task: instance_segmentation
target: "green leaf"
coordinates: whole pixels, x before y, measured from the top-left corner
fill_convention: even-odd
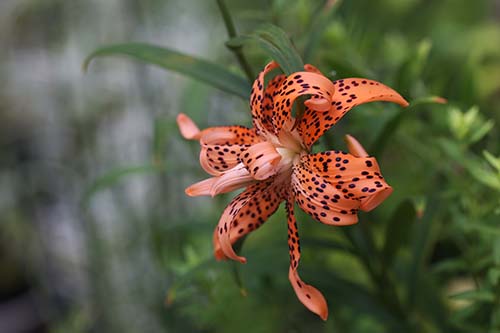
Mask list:
[[[496,170],[496,171],[500,173],[500,157],[498,158],[493,155],[487,151],[485,149],[483,152],[483,155],[486,159]]]
[[[410,266],[407,271],[406,285],[406,289],[408,293],[408,302],[411,307],[415,306],[418,294],[420,291],[418,287],[425,276],[423,273],[424,264],[425,260],[428,255],[430,247],[434,237],[432,233],[434,225],[434,215],[436,214],[439,201],[432,197],[428,197],[428,205],[425,210],[423,217],[418,221],[420,222],[414,224],[412,230],[411,258]]]
[[[250,35],[239,36],[228,41],[226,44],[229,48],[238,48],[251,41],[256,43],[265,53],[278,63],[285,74],[289,75],[295,72],[304,70],[302,59],[292,44],[286,33],[280,28],[271,24],[266,24],[258,29]]]
[[[321,7],[319,13],[315,13],[314,17],[310,19],[312,23],[308,33],[306,47],[305,45],[304,59],[306,63],[310,61],[319,45],[325,29],[327,28],[329,22],[336,10],[340,6],[341,1],[335,1],[327,0],[325,5]]]
[[[482,289],[484,290],[470,290],[451,295],[449,297],[453,299],[462,300],[466,300],[484,302],[494,302],[495,298],[495,297],[494,293],[490,290]]]
[[[317,276],[317,282],[321,287],[322,291],[335,297],[330,300],[337,308],[345,306],[351,307],[355,311],[365,313],[370,315],[399,332],[407,331],[406,323],[388,308],[383,304],[379,298],[368,289],[361,285],[345,279],[327,270],[320,271],[311,271],[310,276]],[[308,269],[304,269],[304,273],[308,273]]]
[[[82,206],[86,207],[94,195],[99,192],[115,185],[124,178],[128,176],[139,174],[145,174],[159,171],[159,168],[153,165],[143,165],[139,166],[125,167],[120,167],[112,170],[96,179],[85,191],[83,197],[82,202]]]
[[[383,257],[385,260],[387,265],[390,266],[398,250],[404,245],[408,243],[411,229],[416,218],[416,211],[413,203],[409,200],[405,200],[399,204],[399,205],[389,221],[385,233],[385,243],[383,249]]]
[[[146,63],[156,65],[162,68],[180,73],[201,81],[227,92],[236,95],[245,99],[249,98],[251,87],[247,80],[240,76],[231,72],[222,66],[208,61],[184,54],[174,50],[143,43],[126,43],[106,46],[98,49],[91,53],[85,60],[83,66],[84,71],[86,71],[91,61],[96,57],[111,56],[127,56]]]
[[[377,136],[371,147],[370,151],[373,155],[378,156],[383,154],[387,144],[405,119],[410,116],[413,116],[410,111],[413,111],[414,108],[424,105],[433,104],[443,104],[447,102],[444,98],[436,96],[426,96],[413,100],[408,107],[402,110],[398,111],[384,126]]]

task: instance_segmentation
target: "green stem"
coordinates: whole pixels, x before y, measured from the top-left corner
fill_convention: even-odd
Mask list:
[[[232,19],[224,0],[216,0],[220,11],[228,34],[231,39],[237,37],[237,33]],[[246,75],[250,82],[254,82],[255,76],[247,60],[242,51],[241,46],[236,48],[229,48],[235,55],[239,63]]]

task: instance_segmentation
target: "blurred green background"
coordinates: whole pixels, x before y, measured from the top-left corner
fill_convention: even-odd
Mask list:
[[[37,332],[370,332],[500,332],[500,73],[500,1],[488,0],[351,0],[337,1],[235,0],[226,2],[239,33],[248,34],[264,23],[272,23],[286,30],[303,59],[334,78],[358,76],[378,80],[396,89],[413,104],[406,111],[387,103],[367,104],[352,111],[321,140],[314,150],[344,149],[342,135],[352,133],[375,155],[394,193],[378,210],[360,215],[360,224],[335,229],[318,223],[298,212],[303,254],[301,273],[304,280],[322,290],[329,304],[330,320],[323,322],[299,303],[289,283],[285,216],[283,207],[257,232],[249,236],[241,251],[249,259],[246,265],[215,261],[212,255],[212,231],[232,194],[214,198],[186,198],[184,188],[205,176],[198,162],[198,144],[181,139],[174,118],[181,111],[191,116],[202,128],[222,124],[252,124],[247,101],[182,75],[120,57],[96,59],[85,75],[80,68],[86,56],[99,46],[120,42],[139,41],[168,47],[219,64],[244,77],[232,52],[224,45],[228,38],[216,1],[174,0],[1,0],[0,5],[0,333]],[[252,43],[242,48],[255,74],[270,58]],[[436,105],[434,96],[445,97],[450,103]]]

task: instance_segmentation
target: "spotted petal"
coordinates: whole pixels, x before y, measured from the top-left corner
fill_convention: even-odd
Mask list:
[[[304,115],[300,120],[298,125],[298,129],[303,139],[305,145],[309,147],[330,128],[342,118],[349,110],[358,105],[375,101],[386,101],[396,103],[404,107],[408,106],[408,102],[394,90],[376,81],[360,78],[348,78],[334,81],[335,89],[335,93],[331,101],[331,105],[329,110],[323,111],[314,110],[310,108],[306,108]]]
[[[229,241],[231,245],[235,243],[239,239],[253,231],[262,225],[278,208],[284,197],[283,188],[278,187],[268,181],[262,184],[250,187],[231,202],[228,206],[237,205],[233,202],[240,200],[245,201],[231,219],[228,229]],[[227,245],[227,238],[223,235],[225,231],[221,234],[218,226],[214,232],[214,256],[219,260],[228,258],[222,249],[219,237],[222,237]],[[247,198],[245,192],[255,192]],[[223,215],[229,213],[226,208]]]
[[[352,224],[357,222],[357,209],[368,211],[379,205],[386,197],[392,193],[392,189],[385,181],[381,174],[377,161],[372,157],[358,157],[341,151],[329,151],[315,154],[306,155],[301,158],[300,163],[293,175],[292,181],[299,205],[310,215],[319,221],[327,224],[340,225]]]
[[[294,213],[294,204],[293,199],[288,199],[286,206],[288,221],[288,243],[290,258],[289,279],[296,294],[300,301],[311,311],[318,315],[324,320],[326,320],[328,316],[328,309],[326,301],[321,292],[314,287],[303,282],[298,273],[298,266],[301,254],[299,237],[296,219]]]
[[[360,203],[357,198],[349,197],[344,194],[340,185],[335,185],[329,175],[323,177],[321,172],[315,169],[312,169],[308,159],[309,155],[302,157],[299,163],[293,167],[292,179],[291,181],[293,193],[298,204],[304,211],[318,221],[331,225],[349,225],[358,222],[357,213]]]
[[[265,75],[274,69],[279,67],[278,63],[273,61],[267,64],[262,72],[260,72],[257,78],[254,82],[252,88],[250,98],[250,104],[252,116],[252,120],[254,125],[258,132],[272,131],[272,126],[269,121],[269,117],[264,114],[263,102],[264,102],[266,89],[264,89],[265,79]]]
[[[376,160],[372,165],[372,174],[366,174],[367,170],[362,171],[362,174],[365,174],[366,179],[372,180],[378,178],[378,180],[376,180],[372,183],[367,183],[368,186],[372,185],[372,188],[367,192],[371,193],[365,197],[360,199],[361,203],[360,209],[365,211],[369,211],[375,208],[387,198],[392,192],[392,188],[388,185],[383,183],[388,186],[381,186],[382,184],[381,179],[383,179],[378,168]],[[368,157],[367,153],[363,146],[353,137],[350,135],[346,135],[345,139],[350,153],[357,157]],[[374,191],[373,190],[373,185],[375,185],[375,189],[379,189]],[[381,187],[384,190],[380,190]]]
[[[312,95],[312,98],[308,99],[305,103],[310,109],[318,110],[326,110],[329,108],[333,94],[335,89],[333,83],[323,75],[311,72],[296,72],[287,77],[282,83],[279,90],[276,92],[276,96],[274,100],[274,108],[273,126],[276,133],[282,130],[289,131],[294,124],[292,117],[292,108],[295,101],[299,96],[308,95]]]
[[[278,170],[278,164],[282,158],[272,143],[265,141],[253,145],[241,153],[240,159],[246,167],[248,171],[255,179],[260,180],[266,179],[275,174]]]
[[[233,199],[223,213],[214,234],[214,251],[216,259],[224,259],[228,258],[242,262],[246,262],[246,258],[236,255],[232,246],[238,239],[261,226],[276,210],[284,197],[284,189],[273,184],[273,179],[269,179],[252,185]]]

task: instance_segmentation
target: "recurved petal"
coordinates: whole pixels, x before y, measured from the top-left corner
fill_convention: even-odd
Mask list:
[[[388,185],[379,191],[375,191],[369,195],[365,198],[361,199],[361,204],[360,209],[365,211],[369,211],[373,209],[383,202],[393,191],[392,187]],[[346,135],[345,140],[347,144],[350,153],[357,157],[367,157],[369,156],[363,146],[359,143],[357,139],[350,135]],[[374,185],[380,188],[380,183]],[[380,170],[377,169],[378,175],[380,175]],[[377,176],[375,173],[372,175]]]
[[[268,132],[272,133],[277,134],[273,126],[274,108],[274,102],[277,95],[282,82],[286,79],[286,75],[281,74],[271,79],[267,85],[263,95],[263,101],[261,107],[260,121],[262,126],[266,128]]]
[[[310,64],[306,64],[305,63],[304,68],[307,72],[317,73],[318,74],[323,75],[323,73],[316,67]]]
[[[329,189],[335,189],[342,200],[347,201],[342,205],[346,205],[349,201],[353,206],[350,210],[345,209],[341,212],[354,214],[358,208],[367,211],[373,209],[392,193],[392,188],[386,183],[375,158],[371,157],[359,157],[340,151],[330,151],[326,152],[318,153],[303,156],[300,161],[300,166],[315,176],[314,183],[320,182],[319,186],[315,187],[311,186],[311,179],[306,184],[309,191],[308,195],[315,197],[323,191],[327,193]],[[307,176],[302,178],[307,180]]]
[[[281,159],[281,155],[277,151],[272,143],[265,141],[253,145],[240,154],[240,159],[245,166],[252,177],[258,180],[266,179],[276,174],[278,165]]]
[[[290,130],[294,123],[292,120],[292,107],[297,97],[305,95],[312,95],[312,99],[305,102],[308,107],[320,110],[324,110],[326,105],[328,106],[334,94],[335,87],[331,81],[323,75],[311,72],[296,72],[287,77],[282,83],[274,99],[274,110],[273,125],[275,132],[279,132],[281,129]]]
[[[238,164],[232,169],[217,177],[212,186],[210,190],[210,195],[214,196],[218,194],[230,192],[237,189],[245,187],[255,182],[255,180],[245,167],[243,164]]]
[[[200,131],[199,129],[193,121],[186,115],[182,113],[179,113],[176,119],[180,131],[182,136],[186,139],[193,140],[198,140],[200,135]]]
[[[311,311],[319,316],[324,320],[326,320],[328,316],[328,309],[326,301],[321,292],[314,287],[303,282],[298,273],[298,267],[301,254],[299,237],[297,224],[294,212],[294,204],[293,199],[289,198],[287,201],[286,207],[288,220],[288,242],[290,259],[289,278],[291,284],[299,300]]]
[[[273,180],[272,179],[253,184],[233,199],[223,212],[216,229],[217,238],[214,237],[215,257],[219,259],[223,258],[227,258],[246,263],[246,258],[237,255],[232,247],[232,245],[237,239],[259,227],[277,208],[283,197],[282,190],[273,186]]]
[[[213,127],[202,131],[200,137],[200,141],[202,148],[200,154],[200,163],[204,170],[208,173],[215,176],[220,175],[235,167],[239,162],[239,158],[241,153],[253,144],[260,142],[261,139],[255,134],[255,129],[251,129],[240,126],[226,126],[224,127]]]
[[[262,72],[260,72],[257,78],[254,82],[252,88],[250,98],[250,104],[252,116],[253,123],[255,128],[259,131],[272,131],[272,127],[267,116],[265,114],[263,104],[265,98],[265,94],[266,90],[264,85],[265,83],[265,75],[274,69],[279,67],[278,63],[273,61],[267,64]]]
[[[349,225],[358,222],[357,212],[361,202],[356,198],[347,196],[342,192],[342,186],[333,184],[328,175],[324,177],[309,165],[306,156],[301,158],[301,162],[293,167],[291,184],[293,193],[296,201],[302,210],[318,221],[330,225]]]
[[[262,225],[277,209],[283,200],[284,194],[284,190],[268,181],[258,186],[257,192],[252,196],[248,200],[240,209],[233,219],[228,232],[229,236],[229,241],[232,246],[237,240],[253,231]],[[217,260],[227,259],[223,251],[219,241],[218,227],[214,232],[214,236],[213,240],[214,244],[214,254]]]
[[[219,176],[209,178],[196,183],[188,187],[185,191],[186,194],[190,196],[201,196],[208,195],[212,196],[233,191],[237,189],[245,187],[255,182],[255,180],[241,163],[233,168],[224,173]]]
[[[386,101],[396,103],[404,107],[408,106],[408,102],[397,92],[385,85],[376,81],[360,78],[348,78],[334,81],[335,89],[335,94],[331,100],[331,104],[329,110],[315,110],[311,108],[306,108],[304,115],[300,120],[298,125],[298,129],[303,139],[305,144],[309,147],[332,126],[340,120],[349,110],[358,105],[375,101]]]

